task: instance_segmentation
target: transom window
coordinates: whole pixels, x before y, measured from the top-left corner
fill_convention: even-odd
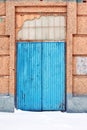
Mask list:
[[[20,30],[17,35],[17,40],[42,40],[49,41],[47,40],[56,41],[65,41],[66,33],[66,24],[65,17],[63,16],[41,16],[40,18],[36,18],[31,20],[26,20]]]

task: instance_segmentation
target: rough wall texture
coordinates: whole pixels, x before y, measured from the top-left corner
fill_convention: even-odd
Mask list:
[[[6,35],[6,3],[1,1],[0,4],[0,111],[6,111],[13,112],[14,110],[14,98],[10,92],[9,94],[9,84],[10,80],[9,82],[10,72],[10,35]]]
[[[86,96],[87,94],[87,25],[86,27],[87,19],[87,3],[77,3],[73,1],[74,2],[65,2],[51,1],[45,2],[47,1],[39,2],[39,0],[31,2],[20,1],[20,2],[16,0],[15,2],[9,0],[6,2],[0,2],[0,64],[0,93],[1,97],[0,98],[2,102],[0,106],[0,110],[2,111],[2,107],[4,111],[13,111],[14,109],[14,98],[16,86],[16,47],[15,43],[16,39],[16,36],[18,32],[22,26],[25,20],[34,18],[35,17],[39,17],[40,14],[37,14],[37,12],[42,13],[56,13],[61,14],[66,16],[67,23],[67,27],[66,34],[67,32],[66,41],[66,95],[68,95],[66,99],[67,99],[67,111],[76,112],[81,112],[86,111],[86,109],[87,105],[85,105],[86,97],[83,99],[85,99],[83,102],[82,96]],[[78,103],[82,98],[81,102],[81,104],[82,102],[84,107],[80,111]],[[6,110],[3,102],[4,102],[8,101],[9,102],[5,104],[8,106]],[[73,107],[76,102],[77,104],[77,108]],[[85,65],[86,69],[83,69]],[[80,96],[79,98],[77,97]]]
[[[87,95],[87,84],[86,86],[87,82],[87,49],[86,51],[87,47],[87,25],[86,27],[87,19],[87,4],[85,3],[81,4],[81,3],[78,4],[77,13],[77,32],[74,36],[73,34],[73,94],[78,95]]]

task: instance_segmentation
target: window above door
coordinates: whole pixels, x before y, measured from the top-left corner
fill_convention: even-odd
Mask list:
[[[65,16],[59,16],[57,15],[53,16],[50,15],[46,16],[42,16],[38,18],[36,18],[29,20],[24,21],[24,22],[20,30],[18,31],[16,39],[19,40],[37,40],[52,41],[65,41],[66,35],[66,23]]]

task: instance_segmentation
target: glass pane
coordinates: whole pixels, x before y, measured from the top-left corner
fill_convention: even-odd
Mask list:
[[[42,28],[42,40],[48,40],[48,28]]]
[[[41,40],[42,38],[42,28],[36,28],[36,40]]]
[[[66,28],[64,27],[60,27],[60,40],[64,41],[65,39],[65,33],[66,35],[65,31],[66,33]]]
[[[35,40],[35,28],[29,28],[29,38],[27,39],[34,40]]]
[[[31,20],[30,22],[29,20],[29,27],[35,27],[35,20]]]
[[[54,26],[60,26],[60,21],[61,23],[60,18],[60,16],[55,16],[54,21],[55,25],[54,23]]]
[[[60,22],[61,20],[60,25],[61,26],[66,26],[65,19],[65,17],[64,16],[60,16]]]
[[[22,31],[22,40],[30,39],[29,38],[28,30],[30,29],[27,28],[23,28]]]
[[[36,23],[36,27],[41,27],[41,22],[42,22],[41,18],[39,18],[35,20]]]
[[[46,26],[47,28],[48,24],[48,17],[46,16],[42,16],[44,17],[41,17],[42,22],[42,26]]]
[[[66,30],[65,25],[66,27],[65,22],[65,17],[63,16],[42,16],[36,19],[30,20],[25,21],[22,27],[21,31],[18,32],[17,40],[23,39],[24,40],[36,40],[34,39],[39,40],[55,40],[59,41],[63,40],[64,42],[65,38]]]
[[[59,40],[60,42],[60,28],[56,27],[58,28],[55,28],[55,34],[54,38],[55,40]]]
[[[50,27],[49,30],[49,40],[54,40],[54,35],[55,31],[54,33],[54,27]]]
[[[54,25],[54,16],[48,16],[49,22],[49,26],[53,27]]]

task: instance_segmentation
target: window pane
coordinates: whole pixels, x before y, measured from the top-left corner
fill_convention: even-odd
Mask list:
[[[42,18],[41,16],[42,22],[42,26],[44,26],[48,27],[48,17],[44,16]]]
[[[48,28],[42,28],[42,40],[48,40]]]
[[[65,27],[60,27],[60,40],[64,40],[63,41],[65,40],[65,36],[66,32],[65,34],[66,30]]]
[[[36,23],[36,27],[41,27],[41,24],[42,20],[43,19],[39,18],[35,20]]]
[[[34,40],[35,40],[35,29],[33,28],[29,28],[29,38],[27,39]]]
[[[22,31],[22,39],[25,40],[29,38],[28,30],[30,29],[26,28],[23,28]]]
[[[55,40],[64,41],[65,39],[65,29],[66,31],[65,27],[59,27],[55,28]]]
[[[54,16],[48,16],[49,22],[49,26],[53,27],[54,25]]]
[[[65,21],[65,17],[64,16],[60,16],[60,22],[61,20],[60,25],[61,26],[66,26]]]
[[[31,20],[29,23],[29,27],[35,27],[35,20]]]
[[[55,16],[54,21],[55,22],[54,26],[60,26],[60,22],[61,22],[60,20],[60,16]]]
[[[62,41],[60,40],[64,41],[65,39],[66,30],[65,25],[66,27],[65,22],[65,17],[63,16],[41,16],[41,17],[31,20],[29,20],[25,21],[21,29],[22,30],[18,32],[17,40],[21,40],[19,39],[24,40],[53,40]]]
[[[51,27],[49,29],[49,40],[54,40],[54,29],[55,28]]]
[[[60,30],[57,26],[57,28],[55,28],[55,34],[54,38],[55,40],[59,40],[60,42]]]
[[[38,40],[41,40],[42,38],[42,28],[36,28],[36,38],[34,39]]]

